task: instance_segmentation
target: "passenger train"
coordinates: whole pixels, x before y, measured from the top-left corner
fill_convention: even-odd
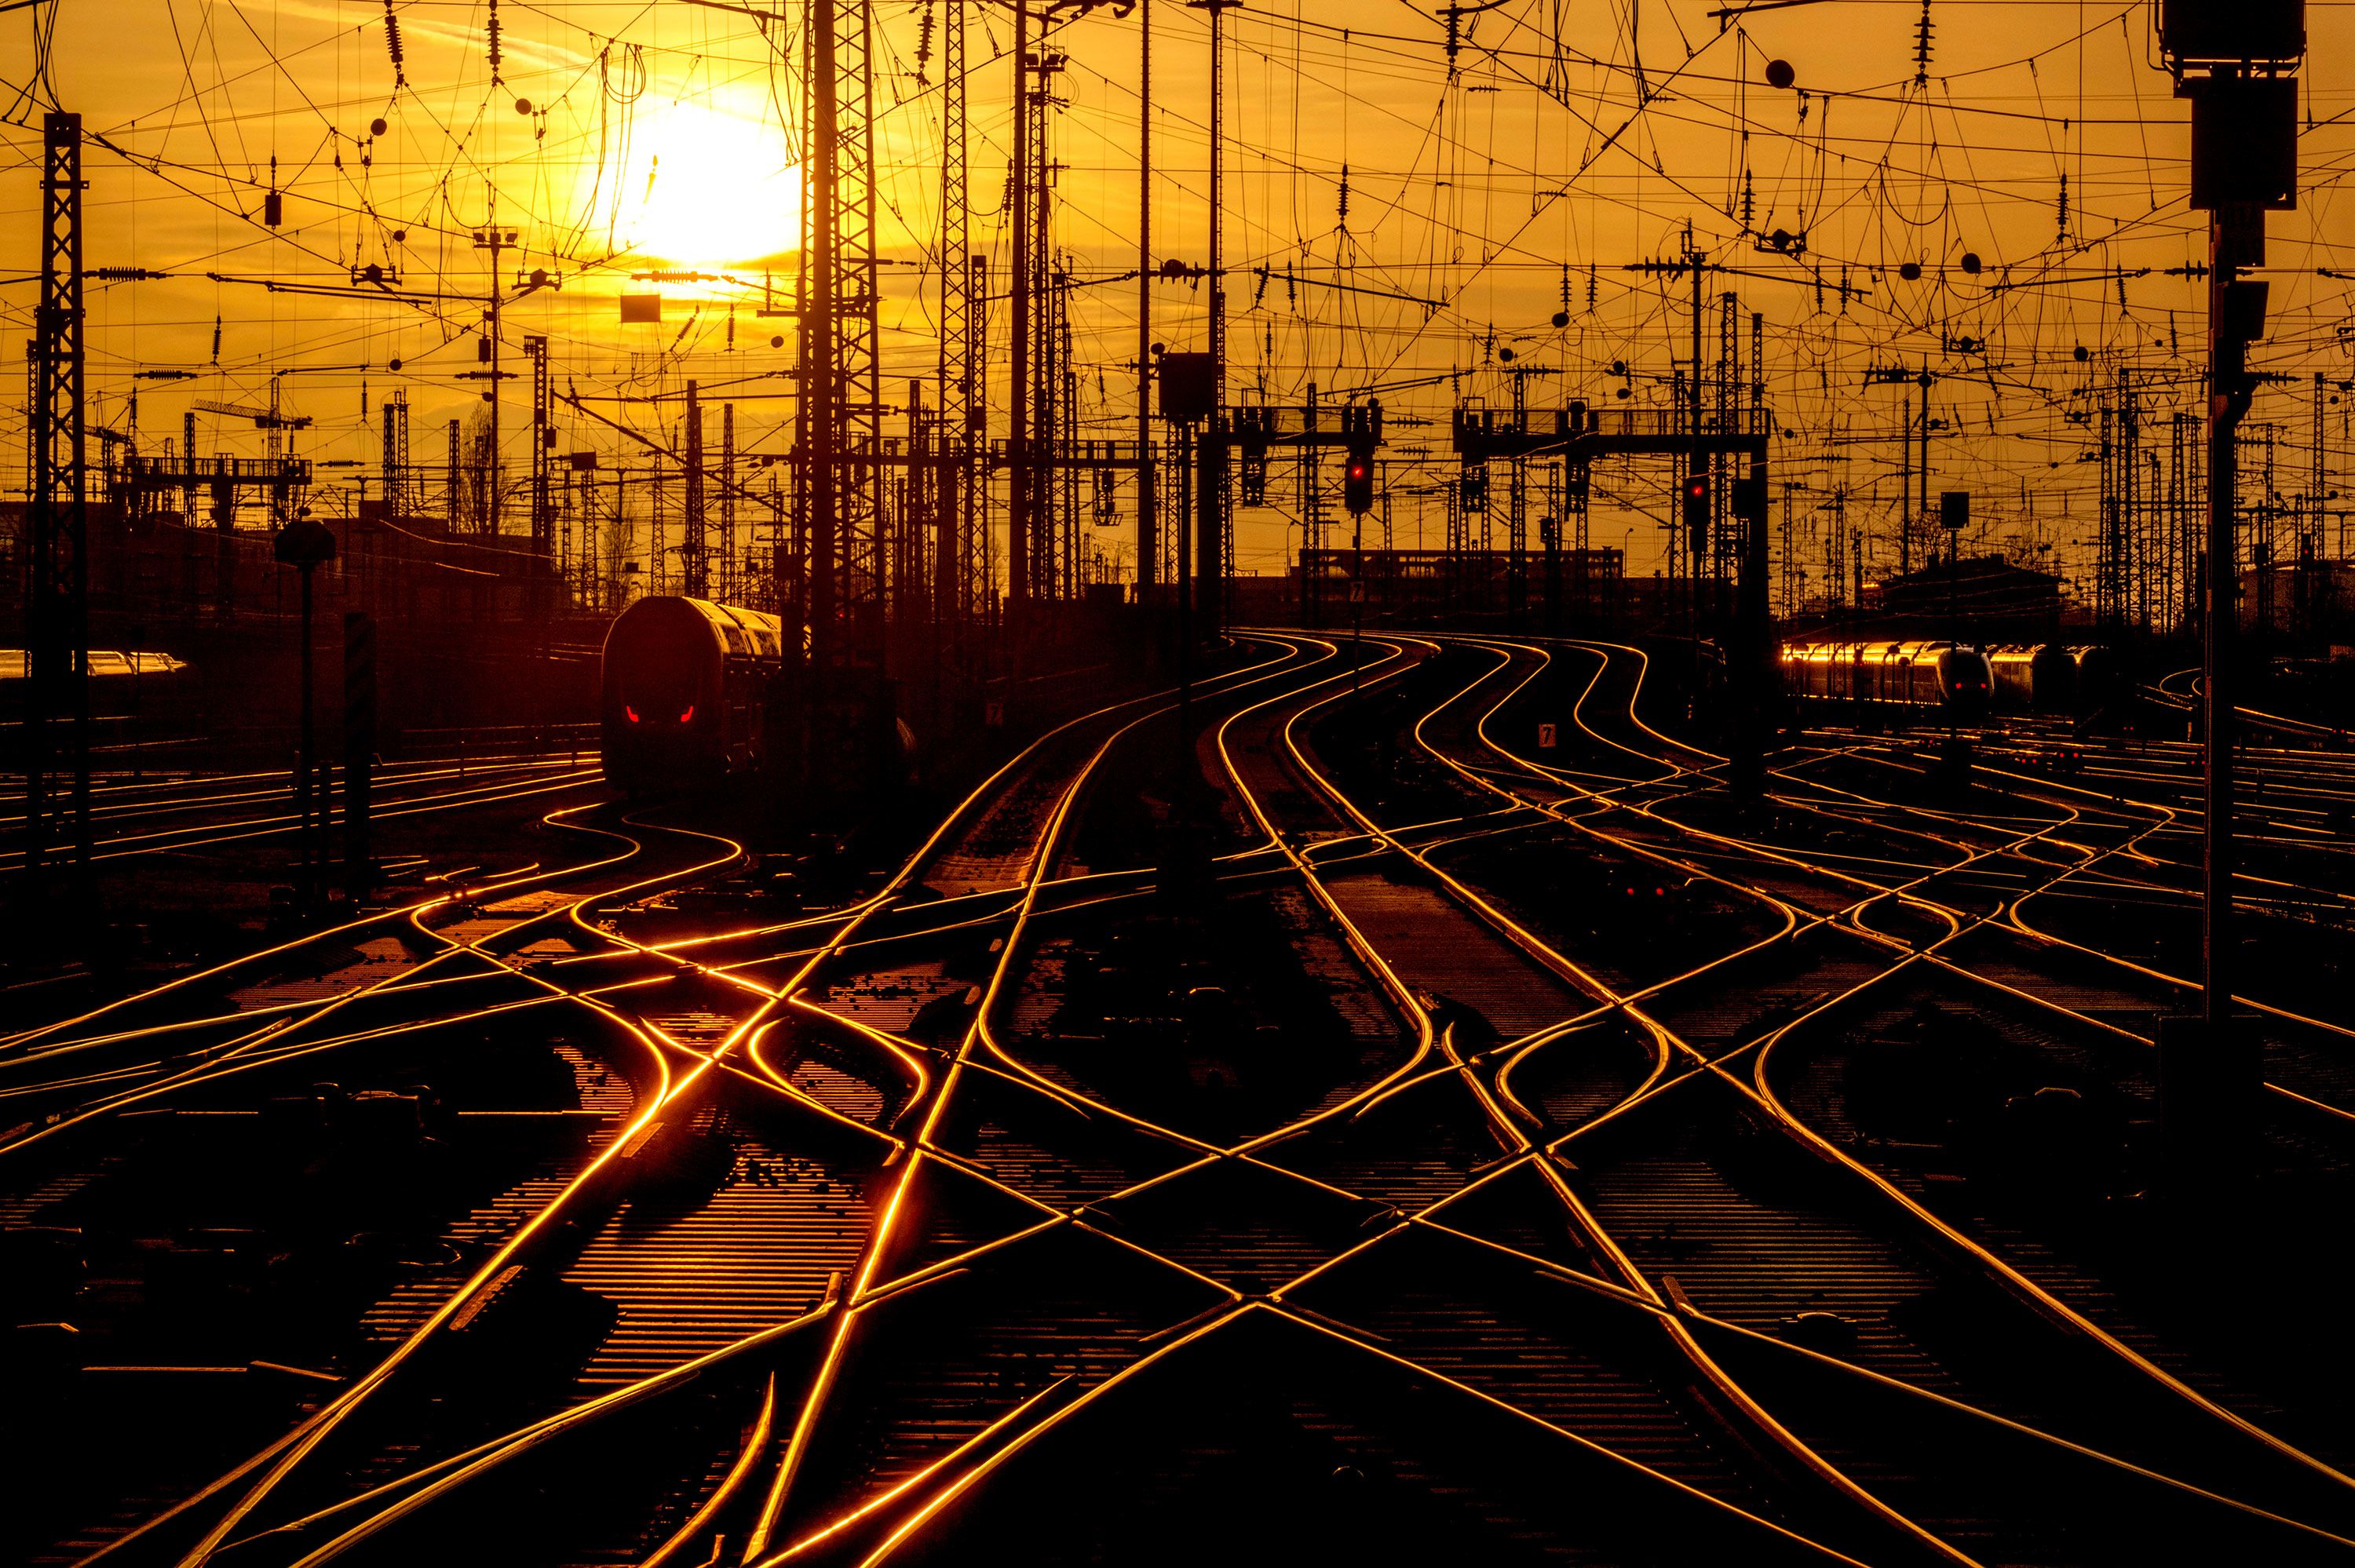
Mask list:
[[[2120,682],[2117,656],[2103,646],[2004,645],[1978,648],[1945,642],[1834,643],[1787,644],[1779,654],[1785,690],[1793,696],[1955,711],[1960,717],[1977,718],[1992,709],[2055,715],[2086,713],[2115,700]]]
[[[1975,718],[1988,710],[1993,683],[1988,658],[1983,651],[1945,642],[1798,643],[1784,647],[1778,656],[1786,693],[1803,698],[1833,698],[1908,707],[1951,709],[1959,715]]]
[[[2055,643],[2039,646],[2011,645],[1990,647],[1987,652],[1993,679],[1996,706],[2015,710],[2053,714],[2068,713],[2075,707],[2078,693],[2078,662],[2076,652]]]
[[[184,727],[200,727],[205,708],[204,691],[196,671],[183,660],[162,651],[91,649],[86,656],[87,698],[91,720],[108,730],[94,742],[102,745],[132,744]],[[0,727],[23,724],[31,694],[27,650],[0,647]]]
[[[691,598],[665,596],[641,599],[626,608],[609,629],[602,652],[601,716],[606,779],[634,795],[698,789],[758,766],[772,690],[785,663],[783,623],[777,615]]]

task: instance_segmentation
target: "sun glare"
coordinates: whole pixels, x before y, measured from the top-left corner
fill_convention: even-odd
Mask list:
[[[689,103],[672,105],[641,127],[623,196],[626,241],[639,255],[687,268],[719,269],[757,265],[796,249],[803,179],[799,166],[786,163],[783,137],[773,126]]]

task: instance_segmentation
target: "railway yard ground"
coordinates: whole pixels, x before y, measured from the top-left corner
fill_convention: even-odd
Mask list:
[[[2199,1006],[2201,765],[2160,683],[2131,736],[2033,715],[1892,729],[1819,704],[1769,757],[1764,800],[1747,803],[1645,649],[1567,637],[1244,630],[1191,691],[1132,694],[1046,730],[964,791],[899,801],[889,824],[786,832],[753,806],[623,799],[589,749],[415,758],[379,782],[372,897],[296,918],[282,776],[105,777],[92,791],[101,911],[41,951],[31,908],[0,1035],[0,1288],[12,1424],[48,1435],[16,1460],[0,1543],[7,1562],[282,1568],[442,1560],[568,1564],[1810,1563],[2042,1564],[2355,1562],[2355,1348],[2342,1324],[2355,1130],[2355,751],[2324,721],[2250,726],[2238,800],[2241,1025],[2264,1079],[2239,1139],[2188,1157],[2158,1041]]]
[[[300,818],[282,768],[112,766],[101,753],[91,781],[91,870],[74,897],[6,901],[12,995],[24,1006],[86,1005],[208,961],[233,957],[302,926],[331,923],[297,902],[305,869],[289,855]],[[606,800],[592,735],[553,737],[498,735],[468,746],[442,743],[378,766],[367,853],[376,882],[367,899],[412,900],[423,892],[599,858],[596,837],[569,830],[564,808],[584,808]],[[22,879],[24,794],[15,780],[0,795],[0,820],[10,842],[0,853],[0,878]],[[329,859],[315,873],[323,895],[342,895],[347,877],[340,821],[329,834]]]

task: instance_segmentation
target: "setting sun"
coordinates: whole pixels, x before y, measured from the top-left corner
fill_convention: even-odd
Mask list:
[[[689,267],[723,268],[765,262],[798,247],[803,179],[799,166],[787,161],[783,137],[775,125],[686,102],[662,109],[640,128],[620,196],[623,217],[620,236],[637,254]]]

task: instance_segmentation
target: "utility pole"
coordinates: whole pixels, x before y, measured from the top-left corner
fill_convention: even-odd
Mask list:
[[[2295,208],[2297,170],[2296,65],[2306,52],[2303,0],[2253,0],[2227,8],[2210,0],[2160,0],[2159,29],[2163,58],[2192,106],[2191,207],[2210,213],[2208,459],[2202,709],[2203,734],[2202,1007],[2196,1029],[2164,1020],[2161,1037],[2162,1105],[2169,1152],[2189,1193],[2213,1190],[2202,1177],[2230,1172],[2245,1160],[2261,1079],[2258,1044],[2238,1029],[2232,1000],[2236,934],[2232,916],[2234,850],[2232,749],[2237,671],[2236,439],[2254,387],[2246,361],[2248,344],[2263,335],[2268,284],[2241,275],[2264,262],[2264,211]]]
[[[808,160],[815,178],[805,198],[806,291],[800,318],[805,508],[803,528],[808,580],[808,620],[813,695],[823,695],[840,651],[837,611],[837,567],[840,556],[837,449],[841,429],[836,401],[840,387],[836,315],[841,303],[837,287],[836,206],[839,177],[835,7],[832,0],[814,0],[809,7]]]
[[[1703,276],[1707,255],[1697,249],[1689,222],[1683,232],[1682,259],[1689,275],[1691,289],[1690,355],[1687,388],[1687,431],[1697,439],[1702,431]],[[1698,605],[1709,543],[1705,529],[1689,526],[1686,543],[1689,567],[1695,656],[1698,661]],[[1709,469],[1709,455],[1696,445],[1687,470],[1689,475],[1704,475]]]
[[[707,599],[709,591],[706,534],[706,493],[702,419],[697,380],[687,381],[683,463],[682,573],[683,593],[689,598]]]
[[[316,902],[325,859],[326,801],[320,797],[316,760],[313,576],[316,567],[335,558],[337,547],[332,531],[314,518],[302,514],[276,532],[272,541],[275,560],[298,568],[300,660],[298,747],[293,789],[300,825],[301,895],[306,906]]]
[[[1508,626],[1518,631],[1527,618],[1527,456],[1518,450],[1508,460],[1507,607]],[[1517,366],[1511,372],[1514,426],[1517,431],[1527,431],[1527,375]]]
[[[1316,587],[1316,572],[1311,569],[1310,559],[1320,552],[1323,544],[1322,514],[1316,503],[1314,447],[1305,448],[1296,469],[1296,508],[1301,528],[1299,612],[1302,625],[1313,628],[1318,624],[1319,597]],[[1264,498],[1266,445],[1244,422],[1247,414],[1238,411],[1236,434],[1242,455],[1246,502]],[[1317,387],[1314,382],[1307,384],[1303,411],[1305,429],[1313,435],[1317,417]],[[1259,416],[1259,410],[1249,410],[1250,415]]]
[[[517,231],[496,227],[496,192],[491,200],[491,227],[473,232],[473,249],[489,252],[488,320],[482,357],[488,370],[466,373],[469,378],[485,378],[488,387],[482,396],[489,407],[488,444],[485,465],[483,515],[475,519],[479,531],[489,535],[498,534],[502,494],[501,483],[502,447],[500,383],[506,374],[501,370],[503,291],[500,255],[517,245]]]
[[[1151,134],[1153,122],[1151,0],[1141,0],[1139,16],[1140,47],[1138,97],[1140,111],[1138,132],[1139,164],[1136,437],[1140,461],[1137,471],[1137,580],[1140,600],[1156,581],[1159,548],[1156,510],[1156,473],[1151,459],[1152,265],[1151,237],[1152,185]]]
[[[369,839],[372,780],[377,738],[377,647],[375,617],[365,612],[348,611],[345,614],[343,732],[346,881],[348,897],[356,906],[372,888],[374,877]]]
[[[1016,72],[1011,229],[1015,238],[1010,299],[1010,423],[1007,450],[1008,483],[1007,599],[1010,615],[1019,626],[1029,594],[1033,495],[1030,486],[1029,418],[1030,356],[1033,311],[1032,271],[1029,263],[1032,186],[1031,117],[1028,112],[1031,63],[1028,44],[1028,0],[1011,0],[1015,13],[1013,59]]]
[[[1913,491],[1914,471],[1913,458],[1914,418],[1910,392],[1904,404],[1905,425],[1901,434],[1901,493],[1897,522],[1900,577],[1909,576],[1911,571],[1910,549],[1913,527]]]
[[[1197,469],[1197,575],[1204,631],[1213,631],[1223,624],[1225,579],[1233,564],[1229,560],[1226,505],[1227,436],[1224,400],[1225,351],[1225,275],[1223,266],[1223,14],[1243,0],[1188,0],[1188,6],[1209,13],[1210,69],[1208,277],[1209,291],[1209,344],[1211,409],[1204,424]]]
[[[861,0],[810,0],[805,45],[806,183],[797,337],[802,384],[796,415],[800,457],[798,532],[807,586],[805,607],[814,714],[831,698],[834,675],[851,652],[851,634],[879,630],[865,615],[885,588],[889,567],[879,535],[879,404],[870,8]]]
[[[1917,471],[1914,455],[1917,429],[1911,389],[1907,392],[1898,440],[1901,455],[1901,486],[1897,522],[1900,577],[1911,572],[1911,538],[1914,526],[1914,482]],[[1901,366],[1876,366],[1866,371],[1864,385],[1895,385],[1919,389],[1922,398],[1919,431],[1922,451],[1918,471],[1927,485],[1928,395],[1934,377],[1929,371],[1909,372]],[[1926,514],[1926,492],[1922,504]]]
[[[1628,264],[1625,270],[1667,277],[1688,276],[1691,287],[1689,367],[1680,388],[1685,435],[1691,443],[1678,486],[1678,497],[1671,527],[1682,528],[1681,548],[1670,549],[1671,576],[1679,553],[1688,569],[1688,630],[1692,651],[1689,666],[1688,715],[1699,714],[1700,673],[1700,600],[1710,546],[1707,523],[1712,458],[1703,442],[1704,274],[1715,269],[1697,245],[1694,229],[1688,222],[1681,236],[1679,258],[1675,260],[1652,260]]]
[[[720,505],[720,596],[730,604],[742,602],[740,566],[742,559],[737,532],[738,486],[736,466],[736,437],[733,402],[722,403],[719,502]]]
[[[525,338],[523,345],[531,362],[533,393],[530,511],[531,536],[534,554],[544,558],[551,554],[554,541],[554,522],[548,454],[553,440],[549,338],[536,334]]]
[[[397,518],[406,514],[407,423],[408,411],[405,390],[396,390],[393,399],[381,405],[381,503],[385,517]],[[189,426],[193,432],[193,414],[189,415]]]
[[[28,679],[26,837],[26,871],[37,882],[53,807],[49,788],[59,720],[70,724],[75,862],[86,874],[90,860],[87,501],[81,146],[80,115],[53,111],[44,116],[39,299],[31,349],[32,492],[29,522],[30,571],[27,585]]]
[[[1925,369],[1917,375],[1915,382],[1921,396],[1919,433],[1920,448],[1916,471],[1918,475],[1918,503],[1911,514],[1915,527],[1926,529],[1931,514],[1930,502],[1930,445],[1933,422],[1930,408],[1930,397],[1934,377]]]
[[[982,527],[974,509],[973,454],[978,446],[984,405],[977,387],[978,339],[986,328],[986,309],[970,245],[970,207],[968,185],[966,6],[957,0],[942,7],[943,76],[942,85],[942,225],[939,262],[942,293],[936,402],[939,412],[941,475],[934,497],[938,512],[933,615],[961,628],[981,619],[979,599],[989,591],[975,535]]]

